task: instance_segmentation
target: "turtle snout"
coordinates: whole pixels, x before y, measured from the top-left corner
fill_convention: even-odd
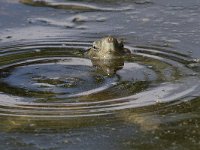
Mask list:
[[[114,39],[113,37],[108,37],[107,41],[109,42],[107,43],[111,43],[115,40]]]

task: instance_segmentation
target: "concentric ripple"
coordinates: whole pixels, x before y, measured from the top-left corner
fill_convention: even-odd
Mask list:
[[[82,42],[72,42],[58,39],[59,41],[52,40],[46,41],[38,41],[27,43],[17,43],[12,45],[1,47],[0,54],[0,116],[15,117],[42,118],[50,119],[57,118],[76,118],[97,116],[112,115],[117,111],[146,106],[175,101],[189,100],[195,97],[199,96],[200,85],[199,80],[199,72],[192,69],[191,64],[199,63],[187,56],[176,52],[154,47],[128,47],[132,52],[131,56],[116,61],[101,62],[97,62],[90,60],[84,56],[84,50],[90,47],[90,43]]]
[[[51,0],[21,0],[18,2],[21,2],[23,4],[39,7],[49,7],[57,9],[71,10],[80,11],[121,11],[133,9],[131,7],[119,8],[104,8],[92,5],[82,3],[78,2],[80,3],[70,2],[59,2]]]

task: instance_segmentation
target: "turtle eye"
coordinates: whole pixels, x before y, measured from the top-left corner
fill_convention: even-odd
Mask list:
[[[93,44],[93,49],[96,50],[98,50],[98,48],[94,45]]]

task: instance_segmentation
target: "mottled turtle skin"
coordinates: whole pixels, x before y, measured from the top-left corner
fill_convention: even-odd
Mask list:
[[[86,55],[90,58],[93,59],[113,59],[118,58],[127,54],[130,54],[130,51],[128,49],[124,48],[123,42],[121,41],[119,41],[115,38],[111,36],[109,36],[104,38],[103,38],[99,40],[93,42],[93,46],[88,50]]]

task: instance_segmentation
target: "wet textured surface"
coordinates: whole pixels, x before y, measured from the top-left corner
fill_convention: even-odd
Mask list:
[[[2,0],[0,10],[0,96],[0,149],[148,149],[197,149],[200,145],[199,119],[200,81],[199,22],[199,2],[194,0],[189,2],[185,1],[170,1],[164,2],[156,0],[113,1],[109,0],[101,1],[80,1],[48,0],[44,1],[30,0]],[[120,39],[124,39],[126,48],[130,49],[131,54],[115,60],[100,61],[91,60],[84,55],[85,50],[92,46],[92,42],[108,35],[113,35]]]

